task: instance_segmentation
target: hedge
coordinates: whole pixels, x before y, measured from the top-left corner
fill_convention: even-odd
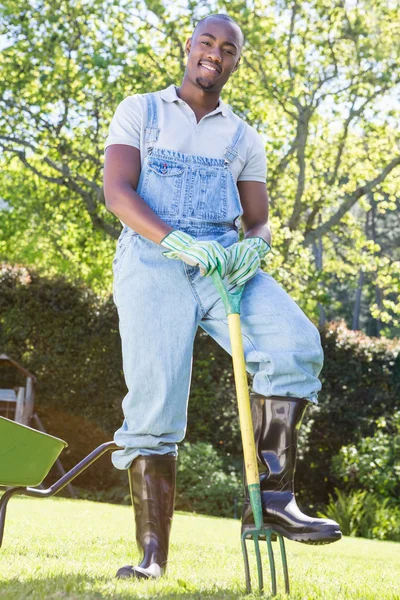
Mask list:
[[[49,279],[25,268],[2,265],[0,271],[0,351],[9,355],[37,376],[37,410],[50,433],[64,437],[70,445],[65,460],[67,468],[92,450],[99,440],[110,439],[122,420],[121,402],[126,392],[123,376],[117,313],[111,298],[102,301],[84,285],[72,284],[61,278]],[[331,467],[332,459],[342,447],[374,434],[377,418],[388,416],[400,408],[400,340],[369,338],[361,333],[348,330],[343,322],[330,324],[320,333],[326,361],[321,376],[323,387],[317,407],[310,407],[301,430],[297,476],[297,489],[301,504],[317,508],[326,502],[339,482]],[[241,445],[230,357],[207,336],[199,331],[195,346],[193,377],[189,407],[187,441],[191,444],[201,442],[210,444],[223,456],[230,455],[230,463],[241,469]],[[121,475],[111,468],[108,461],[105,475],[100,477],[100,466],[81,476],[79,486],[100,490],[121,480]],[[8,387],[16,374],[3,367],[0,373],[0,387]]]

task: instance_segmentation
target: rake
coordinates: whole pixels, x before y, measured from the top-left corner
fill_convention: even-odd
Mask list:
[[[240,305],[244,286],[238,286],[233,292],[227,290],[218,272],[216,270],[211,276],[214,284],[223,302],[227,316],[231,346],[236,391],[244,457],[245,471],[250,501],[255,524],[254,528],[248,529],[241,535],[241,543],[245,569],[246,587],[247,594],[251,592],[251,582],[249,562],[246,540],[252,539],[254,544],[257,568],[259,592],[264,591],[264,585],[260,541],[265,539],[267,545],[271,579],[272,593],[275,597],[277,593],[275,560],[272,544],[272,539],[278,539],[279,541],[285,585],[285,592],[289,595],[289,579],[285,546],[283,537],[271,527],[265,527],[263,521],[261,494],[252,420],[250,401],[243,347],[240,319]]]

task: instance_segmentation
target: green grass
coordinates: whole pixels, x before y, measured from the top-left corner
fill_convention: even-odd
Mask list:
[[[170,559],[167,577],[155,582],[120,581],[115,579],[115,572],[121,566],[134,563],[138,556],[134,542],[133,513],[130,507],[63,499],[40,499],[12,498],[9,505],[3,545],[0,551],[0,597],[12,600],[81,599],[100,599],[115,600],[145,598],[159,598],[175,600],[206,599],[226,600],[245,597],[243,563],[240,547],[238,521],[179,513],[175,514],[172,531]],[[400,600],[400,544],[351,538],[327,546],[313,547],[291,542],[286,542],[292,593],[291,597],[298,600],[379,599]],[[268,564],[265,558],[264,569],[269,590]],[[283,581],[279,574],[278,586],[283,591]],[[278,545],[274,543],[275,552],[278,556]]]

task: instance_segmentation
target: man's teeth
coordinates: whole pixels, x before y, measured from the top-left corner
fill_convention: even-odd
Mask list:
[[[205,63],[200,63],[201,65],[202,66],[208,70],[216,72],[217,70],[216,68],[212,67],[209,65],[203,64]]]

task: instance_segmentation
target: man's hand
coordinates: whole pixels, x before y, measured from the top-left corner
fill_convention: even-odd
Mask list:
[[[162,253],[167,257],[173,259],[180,259],[187,264],[194,266],[199,266],[201,275],[209,277],[216,269],[222,278],[226,277],[227,269],[228,253],[217,241],[197,241],[192,236],[177,230],[175,230],[170,233],[161,241],[161,245],[169,250]]]
[[[250,237],[234,244],[228,248],[227,280],[232,284],[242,286],[255,275],[261,263],[262,258],[272,249],[266,241],[259,237]]]

